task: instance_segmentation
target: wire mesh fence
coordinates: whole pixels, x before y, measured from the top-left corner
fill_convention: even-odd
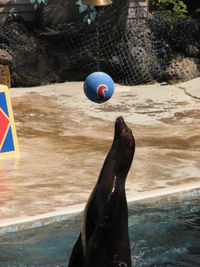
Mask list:
[[[170,58],[169,47],[167,44],[168,24],[164,16],[150,16],[139,4],[137,0],[115,0],[111,6],[97,10],[97,14],[95,20],[89,25],[83,22],[83,17],[71,21],[67,20],[59,23],[59,17],[54,24],[48,18],[48,29],[34,29],[18,19],[9,18],[5,21],[0,23],[0,48],[7,50],[13,58],[11,66],[11,70],[12,86],[31,86],[44,84],[55,82],[84,80],[87,75],[95,71],[104,71],[111,75],[115,82],[128,85],[142,84],[155,80],[162,80],[165,75],[165,71],[169,63]],[[54,17],[59,16],[56,6],[50,8],[47,6],[45,10],[45,18]]]
[[[116,82],[123,84],[138,84],[148,82],[154,79],[159,79],[162,75],[167,63],[167,53],[164,41],[160,39],[156,39],[151,27],[151,19],[145,11],[139,4],[138,1],[132,0],[115,0],[112,6],[105,8],[98,12],[94,23],[87,25],[83,25],[82,21],[71,26],[74,30],[71,30],[71,38],[65,38],[70,36],[70,30],[68,30],[68,35],[63,34],[56,47],[60,47],[60,52],[53,54],[57,64],[58,72],[64,73],[68,79],[80,78],[80,74],[76,73],[79,71],[82,73],[81,78],[83,78],[91,72],[96,71],[104,71],[111,75]],[[63,25],[64,28],[59,30],[64,32],[67,27]],[[55,25],[53,29],[57,30]],[[71,39],[71,45],[68,43]],[[63,47],[67,48],[64,51]]]

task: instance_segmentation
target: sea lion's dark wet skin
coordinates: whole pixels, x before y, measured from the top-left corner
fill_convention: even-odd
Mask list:
[[[130,248],[128,232],[128,211],[125,190],[125,181],[133,159],[135,148],[135,141],[131,131],[126,125],[122,117],[116,118],[115,127],[115,132],[112,146],[105,160],[96,185],[89,199],[84,212],[82,226],[81,234],[74,247],[70,260],[69,267],[130,267],[131,263]]]

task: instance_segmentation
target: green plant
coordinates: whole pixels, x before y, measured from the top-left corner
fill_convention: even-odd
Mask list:
[[[183,1],[179,0],[153,0],[152,2],[154,7],[156,7],[156,9],[167,12],[169,16],[178,17],[184,17],[186,15],[187,11],[187,6]]]
[[[194,11],[197,13],[200,13],[200,8],[198,8]]]
[[[86,13],[83,20],[84,23],[88,23],[88,25],[92,23],[95,19],[96,15],[96,11],[94,6],[89,6],[83,3],[82,0],[78,0],[76,3],[77,6],[78,4],[79,8],[79,13],[84,13],[84,12]]]
[[[35,10],[42,4],[46,5],[48,0],[30,0],[30,3],[33,4]]]
[[[167,16],[171,30],[173,30],[174,24],[175,23],[177,19],[182,18],[182,19],[186,18],[186,14],[188,13],[187,9],[187,5],[181,0],[152,0],[152,4],[153,10],[157,10],[165,13]]]

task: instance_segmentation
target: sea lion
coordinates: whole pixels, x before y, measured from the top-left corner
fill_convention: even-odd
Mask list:
[[[109,152],[105,160],[98,179],[86,205],[83,215],[81,233],[73,249],[70,259],[68,267],[131,267],[131,260],[129,239],[128,230],[128,211],[125,190],[125,183],[127,175],[131,166],[135,150],[135,141],[131,130],[126,125],[122,117],[117,117],[115,124],[115,130],[113,143]]]

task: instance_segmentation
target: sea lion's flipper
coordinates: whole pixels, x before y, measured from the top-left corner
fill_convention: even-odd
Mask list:
[[[84,265],[83,246],[82,248],[81,234],[80,234],[78,239],[75,244],[73,249],[72,252],[69,262],[68,267],[83,267]]]
[[[107,225],[103,225],[105,226],[98,226],[95,230],[87,245],[87,250],[84,263],[85,264],[84,267],[92,267],[92,266],[96,267],[100,267],[105,266],[105,255],[107,255],[106,247],[104,245],[104,235],[107,234],[108,230],[107,228],[105,232],[105,227],[107,227]]]
[[[87,244],[87,249],[85,257],[84,267],[93,267],[111,266],[108,264],[111,264],[109,260],[108,261],[106,266],[105,263],[105,258],[110,252],[105,245],[105,241],[112,243],[113,236],[109,234],[112,232],[112,228],[115,223],[116,217],[115,212],[116,214],[116,210],[112,207],[114,207],[118,209],[120,203],[118,197],[117,192],[115,192],[115,186],[117,182],[115,181],[113,184],[113,189],[111,193],[109,195],[106,203],[104,208],[104,212],[102,217],[98,224],[93,231]]]

